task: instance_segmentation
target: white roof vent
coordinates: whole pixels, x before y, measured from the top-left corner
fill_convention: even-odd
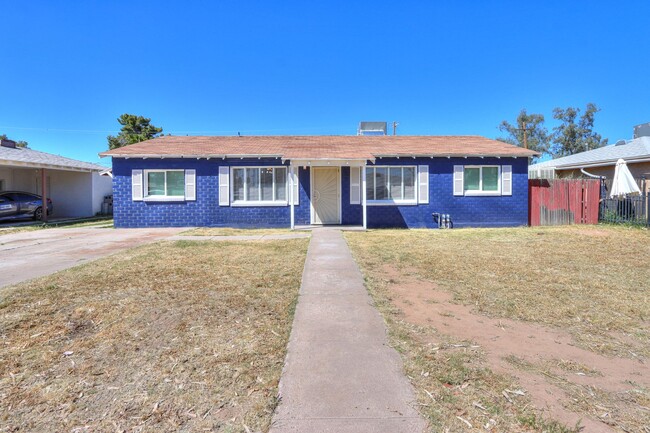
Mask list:
[[[650,136],[650,122],[647,123],[634,126],[634,134],[633,138],[646,137]]]
[[[359,123],[357,135],[387,135],[387,122],[371,122],[363,121]]]

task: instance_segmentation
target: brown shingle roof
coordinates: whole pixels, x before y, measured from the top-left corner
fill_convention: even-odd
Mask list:
[[[244,157],[271,156],[286,159],[358,159],[369,160],[382,156],[508,156],[527,157],[537,155],[535,152],[502,142],[479,136],[242,136],[163,136],[157,138],[101,153],[100,156],[126,157]]]

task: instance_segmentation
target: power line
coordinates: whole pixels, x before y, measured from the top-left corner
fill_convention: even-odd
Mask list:
[[[330,130],[344,128],[346,127],[338,126],[313,126],[298,128],[253,129],[249,130],[243,129],[221,130],[205,130],[201,131],[179,130],[167,130],[163,129],[164,132],[174,135],[219,134],[235,135],[238,131],[246,134],[267,132],[290,131],[307,131],[328,129]],[[6,129],[30,131],[38,131],[64,133],[97,134],[118,134],[121,132],[114,130],[71,129],[52,128],[42,127],[30,127],[14,126],[0,125],[0,129]],[[139,134],[130,134],[134,136]]]

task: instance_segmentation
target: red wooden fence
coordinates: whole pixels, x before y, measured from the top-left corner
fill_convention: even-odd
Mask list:
[[[529,184],[529,226],[573,224],[597,224],[599,207],[600,191],[600,180],[596,179],[583,180],[579,179],[555,179],[551,180],[537,179],[530,179]]]

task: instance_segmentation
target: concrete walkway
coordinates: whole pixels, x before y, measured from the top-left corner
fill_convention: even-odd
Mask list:
[[[427,425],[414,408],[415,398],[411,387],[403,373],[401,360],[397,352],[388,346],[384,322],[372,302],[364,286],[363,279],[339,230],[323,228],[313,231],[307,257],[286,360],[279,387],[281,401],[273,418],[270,433],[300,432],[305,433],[422,432]]]

